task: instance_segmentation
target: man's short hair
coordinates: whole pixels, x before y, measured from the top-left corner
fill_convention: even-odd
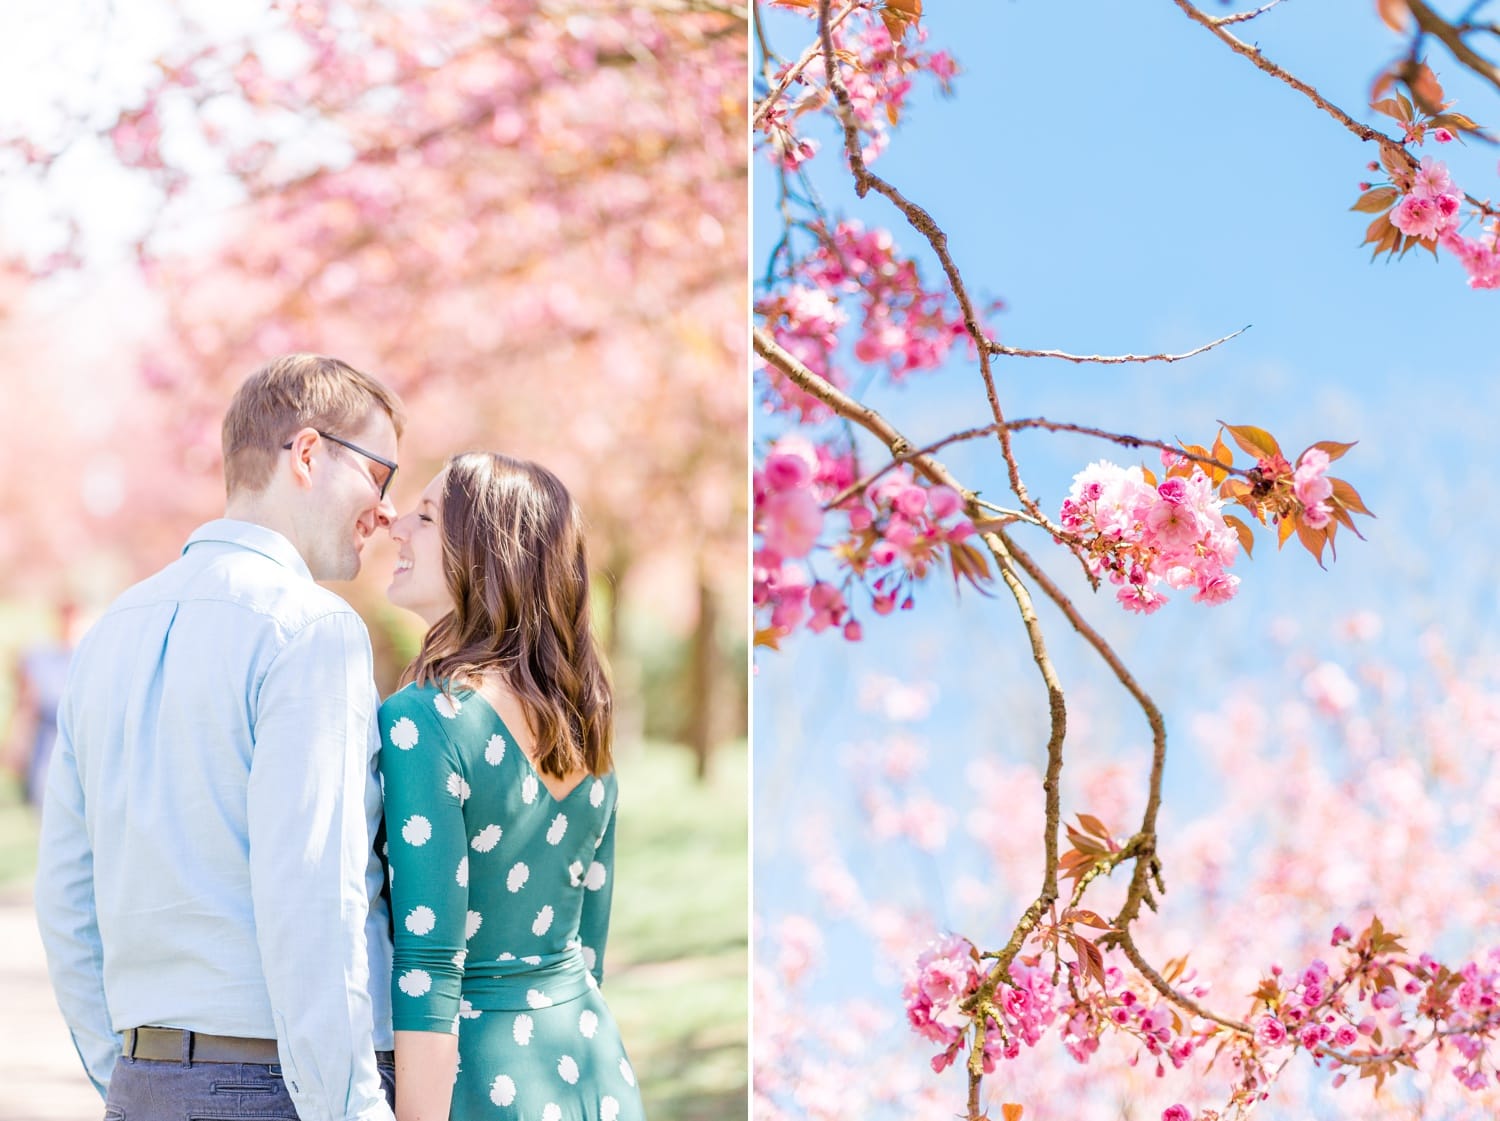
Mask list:
[[[226,491],[231,495],[240,490],[263,491],[273,476],[276,457],[293,434],[306,427],[346,437],[363,427],[376,407],[389,416],[399,438],[404,428],[405,416],[400,399],[380,382],[337,359],[311,354],[293,354],[272,359],[250,375],[236,393],[223,420],[222,439]]]

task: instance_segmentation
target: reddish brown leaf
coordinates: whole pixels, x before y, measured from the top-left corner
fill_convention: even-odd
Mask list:
[[[1417,105],[1426,114],[1431,115],[1441,112],[1449,106],[1444,100],[1444,91],[1435,74],[1425,62],[1419,62],[1407,69],[1405,80]]]
[[[1328,541],[1328,535],[1326,529],[1311,529],[1299,516],[1286,519],[1294,524],[1299,541],[1315,558],[1320,568],[1325,567],[1322,560],[1322,553]]]
[[[1401,33],[1405,30],[1410,14],[1408,7],[1404,0],[1376,0],[1376,8],[1380,18],[1394,32]]]
[[[1366,236],[1362,244],[1379,243],[1383,240],[1387,233],[1394,228],[1391,223],[1388,214],[1382,213],[1373,220],[1367,228]]]
[[[1295,530],[1296,518],[1289,514],[1282,517],[1277,526],[1278,541],[1278,549],[1282,548]]]
[[[1003,1103],[1001,1106],[1002,1117],[1003,1121],[1022,1121],[1023,1109],[1022,1105],[1014,1103]]]
[[[1248,557],[1253,555],[1254,536],[1249,526],[1242,520],[1236,516],[1229,514],[1224,514],[1224,521],[1235,531],[1240,545]]]
[[[1085,832],[1108,842],[1112,839],[1109,829],[1095,816],[1085,813],[1078,813],[1077,819]]]
[[[1357,445],[1358,441],[1345,443],[1333,441],[1320,441],[1310,446],[1323,451],[1328,455],[1330,462],[1335,461],[1340,458],[1352,448]]]
[[[1329,476],[1329,481],[1333,487],[1333,497],[1352,511],[1372,517],[1375,516],[1364,504],[1357,492],[1349,483],[1344,480]]]
[[[1365,191],[1356,201],[1350,210],[1368,213],[1380,213],[1389,209],[1400,198],[1400,192],[1390,186],[1382,186]]]
[[[1224,424],[1223,426],[1243,451],[1258,459],[1281,455],[1279,445],[1273,436],[1263,429],[1248,425],[1236,426]]]

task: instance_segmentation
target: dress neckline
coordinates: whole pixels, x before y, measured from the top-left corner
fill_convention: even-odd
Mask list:
[[[473,699],[477,699],[489,713],[492,719],[502,730],[508,742],[513,748],[525,767],[538,783],[541,790],[555,806],[561,806],[571,800],[585,785],[591,778],[599,782],[597,777],[586,771],[574,786],[560,798],[553,794],[545,778],[536,767],[532,760],[520,746],[519,741],[491,702],[478,689],[460,690],[467,695],[466,703]]]

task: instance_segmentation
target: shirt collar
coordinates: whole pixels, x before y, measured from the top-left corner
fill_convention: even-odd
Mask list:
[[[304,559],[288,539],[268,527],[235,519],[221,518],[206,523],[193,532],[182,549],[184,554],[197,543],[212,542],[233,545],[259,553],[310,580],[312,576]]]

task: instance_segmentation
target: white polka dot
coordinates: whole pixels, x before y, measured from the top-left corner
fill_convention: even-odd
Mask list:
[[[508,872],[507,879],[507,889],[513,893],[518,892],[525,884],[529,877],[529,868],[525,863],[517,861]]]
[[[605,787],[602,781],[595,779],[591,788],[589,798],[590,804],[597,809],[603,802],[605,797]]]
[[[408,717],[403,716],[392,725],[389,735],[392,745],[404,751],[415,747],[419,739],[419,733],[416,724]]]
[[[499,765],[503,760],[506,749],[506,742],[503,736],[497,733],[490,736],[484,754],[485,760],[491,765]]]
[[[540,965],[542,960],[540,956],[536,955],[528,955],[523,957],[519,960],[531,965]]]
[[[522,798],[524,803],[529,805],[535,802],[539,788],[539,784],[535,775],[529,774],[525,776],[522,785]]]
[[[467,886],[469,877],[468,868],[468,857],[466,856],[460,859],[455,875],[456,882],[461,886]]]
[[[455,772],[449,775],[446,781],[447,792],[452,796],[457,798],[461,804],[469,798],[471,793],[471,788],[461,775]]]
[[[431,908],[424,905],[420,905],[412,910],[405,919],[405,927],[411,933],[420,936],[428,934],[435,927],[435,914]]]
[[[529,1045],[533,1030],[533,1022],[531,1017],[524,1013],[517,1015],[513,1024],[513,1037],[516,1043],[523,1046]]]
[[[579,1031],[585,1038],[592,1039],[597,1029],[598,1023],[598,1016],[591,1010],[584,1010],[579,1016]]]
[[[580,950],[587,969],[592,973],[596,969],[597,959],[596,951],[592,947],[584,946]]]
[[[462,703],[456,698],[444,693],[439,693],[434,699],[434,705],[437,712],[446,719],[454,719],[462,709]]]
[[[402,829],[402,837],[406,842],[415,847],[419,847],[427,842],[431,838],[432,832],[431,822],[424,816],[420,815],[414,815],[407,820]]]
[[[585,974],[585,979],[589,988],[594,991],[599,990],[599,983],[592,971]]]
[[[544,905],[538,913],[532,925],[533,934],[539,937],[545,934],[551,927],[554,915],[553,908],[549,905]]]
[[[516,960],[514,954],[508,951],[502,953],[498,956],[497,961],[511,961]]]
[[[557,1067],[559,1076],[570,1085],[576,1084],[579,1077],[579,1069],[576,1061],[570,1056],[565,1054],[559,1059]]]
[[[467,953],[467,949],[461,949],[454,954],[452,960],[455,967],[463,969],[466,963]]]
[[[471,939],[479,930],[483,922],[483,915],[477,911],[469,910],[466,915],[465,932],[466,940]]]
[[[554,1002],[550,997],[538,990],[534,989],[528,989],[526,996],[528,1006],[534,1009],[538,1009],[552,1006]]]
[[[545,1104],[541,1117],[541,1121],[562,1121],[563,1114],[561,1108],[555,1103],[550,1102]]]
[[[516,1095],[516,1087],[514,1082],[509,1076],[502,1074],[495,1077],[490,1090],[490,1098],[495,1105],[505,1107],[512,1104]]]
[[[460,1003],[459,1018],[464,1019],[475,1019],[481,1016],[481,1011],[474,1009],[470,1002],[466,999],[461,998]]]
[[[431,988],[431,977],[425,970],[413,969],[402,974],[399,979],[398,984],[402,992],[411,997],[420,997],[426,994]]]
[[[566,833],[568,825],[568,818],[560,812],[553,820],[546,835],[547,842],[552,845],[557,845]]]
[[[492,851],[501,839],[503,832],[501,827],[496,824],[489,824],[471,839],[471,846],[475,851],[483,853]]]
[[[627,1083],[633,1087],[636,1083],[635,1075],[627,1059],[622,1057],[619,1064],[620,1073]]]
[[[583,881],[584,867],[582,863],[578,861],[574,861],[569,867],[568,871],[571,886],[576,887],[580,885]]]
[[[606,1096],[601,1099],[599,1113],[600,1121],[617,1121],[619,1114],[619,1102],[611,1096]]]
[[[607,878],[607,871],[604,865],[598,862],[592,862],[584,879],[584,885],[588,890],[596,891],[603,887]]]

